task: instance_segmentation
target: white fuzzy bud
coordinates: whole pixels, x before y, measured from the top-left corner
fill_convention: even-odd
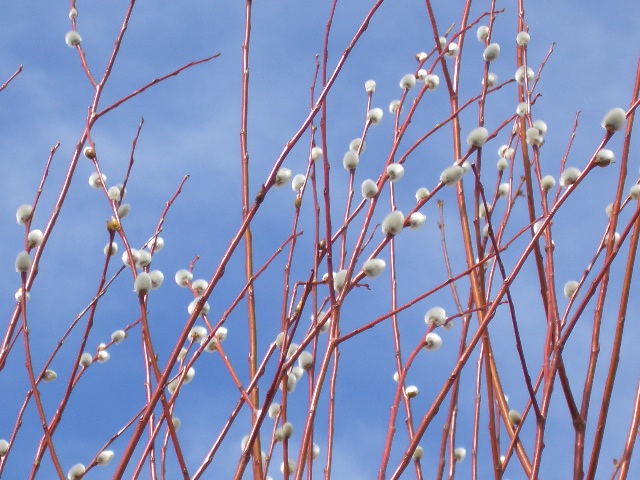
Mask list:
[[[287,439],[291,438],[293,434],[293,427],[291,423],[289,422],[285,422],[282,427],[282,433],[284,438]]]
[[[562,172],[560,179],[560,185],[564,187],[568,187],[576,182],[581,173],[579,169],[574,167],[569,167]]]
[[[27,241],[28,245],[32,248],[40,246],[42,242],[43,238],[43,233],[41,230],[35,229],[29,232],[27,237]]]
[[[364,263],[362,270],[368,278],[375,278],[381,274],[384,270],[386,266],[386,263],[383,259],[373,258]]]
[[[111,335],[111,339],[114,344],[120,344],[127,337],[127,333],[123,330],[122,329],[114,331]]]
[[[53,370],[47,369],[43,374],[42,380],[47,383],[54,382],[57,378],[57,373]]]
[[[488,88],[492,88],[495,87],[498,83],[498,75],[490,72],[487,76],[487,81],[486,83]],[[484,86],[484,80],[483,78],[482,83]]]
[[[441,326],[445,323],[447,318],[446,311],[441,307],[433,307],[426,313],[424,319],[425,323],[429,326],[437,326],[435,327]]]
[[[190,330],[189,337],[193,342],[201,343],[207,339],[208,335],[208,331],[205,326],[200,325],[196,325]]]
[[[426,76],[424,82],[427,87],[428,91],[434,91],[438,88],[440,80],[438,76],[439,75],[431,74]]]
[[[508,167],[508,163],[507,159],[503,158],[500,158],[497,163],[496,166],[499,172],[500,171],[501,172],[507,169]]]
[[[193,277],[192,273],[187,270],[183,269],[176,272],[175,277],[175,282],[176,282],[178,286],[185,288],[188,286],[191,281]]]
[[[404,173],[404,168],[401,164],[393,163],[387,166],[386,172],[389,179],[392,182],[399,180],[403,177]]]
[[[295,473],[296,465],[296,461],[292,459],[289,459],[287,463],[288,471],[290,475],[294,473]],[[280,472],[284,474],[285,470],[285,465],[283,461],[280,468]]]
[[[367,80],[365,83],[365,89],[367,93],[372,93],[376,91],[376,82],[373,80]]]
[[[544,142],[543,136],[541,135],[539,129],[532,127],[526,130],[526,143],[530,145],[541,146]]]
[[[467,137],[467,142],[470,147],[480,148],[484,145],[487,140],[489,133],[487,129],[483,127],[477,127],[471,131]]]
[[[20,273],[24,273],[28,272],[28,271],[31,266],[31,260],[28,252],[23,251],[18,254],[16,258],[15,265],[16,272]]]
[[[514,77],[516,81],[519,85],[525,85],[525,73],[524,66],[520,66],[516,71]],[[527,67],[526,72],[526,77],[528,83],[532,81],[535,76],[535,72],[529,67]]]
[[[97,464],[101,466],[106,466],[111,462],[115,455],[113,451],[109,450],[104,450],[98,455],[97,460]]]
[[[409,227],[414,230],[418,230],[419,229],[423,226],[426,221],[427,217],[423,214],[419,212],[415,212],[410,215],[409,220]]]
[[[542,120],[537,120],[533,122],[532,123],[532,127],[537,129],[540,135],[540,136],[544,137],[546,135],[548,128],[546,123]]]
[[[149,275],[151,279],[152,285],[152,289],[155,290],[159,289],[162,284],[164,280],[164,276],[163,273],[159,270],[153,270],[149,272]]]
[[[350,142],[349,146],[349,150],[358,151],[359,149],[360,155],[364,153],[366,149],[366,142],[363,142],[361,138],[355,138]]]
[[[408,90],[414,87],[416,83],[416,79],[414,75],[415,74],[409,73],[405,75],[404,75],[400,81],[399,83],[400,87],[400,88]]]
[[[596,164],[601,167],[605,167],[609,165],[614,162],[615,158],[613,151],[603,148],[597,152],[595,160]]]
[[[460,51],[460,49],[457,43],[453,42],[451,42],[448,47],[448,51],[444,55],[450,58],[455,58],[459,55]]]
[[[10,445],[8,441],[4,439],[0,439],[0,457],[1,457],[5,456],[9,449],[9,445]]]
[[[484,25],[480,26],[479,26],[476,32],[476,35],[479,42],[485,42],[488,37],[489,33],[489,27]]]
[[[268,412],[269,417],[273,419],[277,417],[280,413],[281,408],[279,403],[278,403],[273,402],[269,407]]]
[[[15,299],[17,302],[21,302],[22,300],[22,294],[23,290],[21,286],[16,292],[14,295]],[[27,291],[25,301],[29,301],[30,299],[30,292]]]
[[[198,296],[200,296],[204,293],[208,286],[208,282],[206,280],[202,279],[198,279],[194,281],[193,281],[191,285],[191,287]]]
[[[322,157],[323,153],[323,152],[321,148],[316,146],[311,149],[311,158],[314,162],[315,161]]]
[[[381,228],[383,233],[387,235],[397,235],[402,231],[405,218],[402,212],[398,210],[395,210],[387,215],[383,221]]]
[[[129,215],[131,208],[130,204],[126,203],[125,204],[121,204],[118,208],[118,215],[121,219],[125,218]]]
[[[110,360],[110,355],[107,350],[100,350],[97,355],[97,362],[103,364]]]
[[[103,250],[104,254],[108,256],[113,256],[117,255],[118,250],[118,246],[116,242],[111,242],[106,244]]]
[[[290,169],[283,167],[281,167],[278,171],[275,178],[274,182],[274,186],[277,187],[281,187],[286,184],[289,183],[292,173]]]
[[[77,18],[78,14],[78,12],[76,8],[74,7],[72,8],[71,8],[68,15],[70,20],[74,20]]]
[[[333,275],[333,282],[334,290],[337,292],[341,291],[345,284],[347,271],[343,269]]]
[[[605,214],[606,212],[607,217],[611,217],[611,216],[613,209],[613,203],[611,203],[607,205],[605,209]]]
[[[197,297],[188,305],[187,310],[190,316],[196,309],[197,305],[201,298],[202,297]],[[204,302],[200,311],[200,316],[202,316],[207,315],[210,309],[210,306],[208,302]]]
[[[640,199],[640,184],[636,184],[631,187],[629,191],[629,196],[634,200],[638,200],[639,197]]]
[[[518,104],[516,110],[516,114],[520,117],[524,117],[528,111],[528,108],[527,103],[523,102],[522,102]]]
[[[417,77],[420,81],[424,82],[424,81],[428,74],[427,70],[423,69],[419,69],[417,73]]]
[[[171,421],[173,427],[176,432],[180,429],[181,425],[181,420],[177,417],[172,417]]]
[[[139,251],[136,249],[131,248],[131,256],[133,260],[134,263],[136,263],[139,257]],[[122,257],[123,264],[127,266],[130,265],[130,261],[128,253],[126,252],[127,251],[123,252]]]
[[[70,31],[66,33],[65,37],[65,41],[68,46],[72,48],[75,48],[81,45],[82,39],[78,32],[74,31]]]
[[[77,463],[79,464],[76,464],[71,468],[67,474],[67,479],[70,480],[76,480],[82,477],[85,472],[85,467],[83,464]]]
[[[442,339],[437,333],[431,332],[426,335],[425,340],[425,344],[424,348],[429,351],[436,351],[440,349],[442,345]]]
[[[419,392],[418,386],[412,385],[405,388],[405,394],[407,398],[414,398],[418,396]]]
[[[510,189],[509,183],[501,183],[498,188],[498,196],[501,197],[505,197],[509,195]]]
[[[467,453],[465,448],[463,447],[459,447],[454,450],[454,458],[455,462],[459,463],[463,461],[465,458]]]
[[[522,421],[522,417],[520,413],[516,410],[513,409],[508,412],[508,418],[511,424],[515,426],[519,425]]]
[[[298,174],[293,177],[292,182],[292,190],[297,193],[301,193],[300,192],[305,182],[306,177],[302,174]]]
[[[139,251],[138,252],[138,256],[136,260],[136,266],[141,269],[146,267],[150,265],[152,258],[151,253],[146,250],[141,250]]]
[[[370,110],[369,110],[367,114],[367,118],[369,122],[373,125],[377,125],[381,123],[384,113],[383,115],[383,110],[380,108],[374,108]]]
[[[442,173],[440,177],[440,181],[447,186],[453,186],[463,177],[464,171],[462,167],[457,165],[453,165],[446,168]]]
[[[550,175],[545,175],[541,180],[541,186],[543,190],[544,191],[548,191],[555,187],[556,183],[556,181],[554,177]]]
[[[356,150],[348,150],[343,157],[343,165],[346,170],[349,171],[356,169],[359,163],[359,156]]]
[[[618,107],[611,110],[607,112],[602,121],[600,125],[608,131],[615,132],[621,130],[624,126],[626,119],[626,113],[624,109]]]
[[[307,351],[303,351],[298,358],[298,366],[304,370],[308,370],[312,367],[313,363],[313,357],[312,353]]]
[[[420,187],[416,192],[415,197],[417,202],[419,202],[424,199],[428,198],[429,194],[430,193],[428,189],[424,187]]]
[[[400,113],[400,100],[396,100],[398,99],[391,101],[389,105],[389,112],[392,114]]]
[[[118,186],[114,186],[109,188],[107,193],[110,200],[116,202],[120,201],[121,197],[120,188],[116,187]]]
[[[163,238],[161,237],[156,237],[155,240],[152,240],[148,248],[151,250],[153,248],[154,253],[158,253],[159,252],[164,248],[165,242]]]
[[[320,453],[320,446],[315,443],[313,443],[312,450],[312,459],[315,460],[319,457]]]
[[[567,282],[566,282],[563,288],[563,291],[566,298],[569,299],[574,295],[577,290],[580,284],[576,281],[572,280]]]
[[[195,376],[196,372],[194,368],[192,367],[190,367],[187,371],[184,377],[183,384],[186,384],[184,385],[191,383],[191,382]]]
[[[421,446],[417,446],[412,455],[413,460],[417,461],[422,459],[424,455],[424,451],[422,447]]]
[[[93,358],[91,354],[87,352],[84,352],[81,356],[80,358],[79,365],[84,368],[88,367],[92,364],[93,360]]]
[[[89,185],[93,188],[98,189],[102,188],[102,182],[105,182],[106,182],[107,178],[104,174],[101,175],[102,181],[101,183],[100,179],[100,175],[97,172],[93,172],[90,176],[88,181]]]
[[[478,217],[482,219],[487,218],[487,208],[484,203],[483,203],[478,206]],[[488,209],[489,213],[493,210],[492,209],[491,205],[488,205]]]
[[[425,52],[420,52],[416,54],[416,59],[418,62],[422,62],[426,60],[428,58],[428,54]]]
[[[491,62],[496,60],[499,56],[500,52],[500,48],[499,44],[495,43],[491,43],[493,44],[488,45],[485,50],[483,54],[483,57],[486,62]]]
[[[22,204],[17,208],[16,215],[16,220],[19,225],[24,225],[28,222],[32,215],[33,211],[33,207],[28,204]]]
[[[145,295],[149,293],[152,288],[152,282],[150,277],[148,273],[144,272],[138,274],[134,282],[134,292],[139,295]]]
[[[516,39],[517,44],[521,46],[525,46],[529,43],[530,39],[530,35],[526,32],[522,31],[517,34]]]

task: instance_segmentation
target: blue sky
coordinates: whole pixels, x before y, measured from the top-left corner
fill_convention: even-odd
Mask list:
[[[165,249],[154,257],[153,268],[164,271],[166,283],[150,296],[148,309],[154,341],[161,360],[169,355],[188,317],[186,307],[194,296],[174,283],[173,274],[198,256],[194,278],[210,278],[241,222],[239,145],[241,65],[244,5],[240,2],[165,2],[137,2],[102,103],[103,107],[186,63],[220,52],[221,56],[154,87],[101,119],[91,133],[109,186],[123,182],[137,125],[144,118],[126,198],[133,211],[123,223],[132,246],[140,247],[152,236],[162,211],[185,175],[191,175],[164,223]],[[14,309],[13,295],[21,283],[14,271],[15,255],[24,248],[24,228],[14,224],[16,206],[33,201],[51,147],[60,142],[31,227],[44,229],[82,130],[93,94],[76,53],[63,42],[70,25],[66,2],[4,2],[0,8],[0,79],[5,80],[22,64],[24,70],[0,95],[0,137],[4,174],[1,214],[8,226],[0,231],[2,315],[8,321]],[[610,4],[558,0],[527,5],[526,20],[532,39],[527,51],[530,64],[536,71],[554,41],[554,52],[543,70],[533,115],[550,126],[541,155],[542,172],[557,177],[578,110],[580,123],[567,165],[583,168],[604,136],[599,120],[610,107],[628,107],[640,46],[639,6],[630,0]],[[387,105],[402,94],[397,82],[406,73],[416,71],[415,53],[434,48],[424,1],[402,0],[383,4],[351,54],[328,97],[328,147],[334,228],[343,216],[349,179],[340,161],[351,140],[361,135],[366,111],[365,80],[378,81],[372,104],[386,112],[381,125],[372,127],[355,179],[356,202],[362,180],[380,175],[392,142],[393,123]],[[330,3],[282,1],[254,3],[250,70],[249,135],[251,199],[265,180],[284,146],[308,115],[316,54],[320,54]],[[77,314],[93,299],[103,264],[110,206],[104,194],[86,184],[93,164],[81,157],[59,219],[44,252],[28,309],[34,363],[39,369]],[[388,321],[341,346],[333,478],[371,479],[376,475],[395,388],[392,331]],[[121,345],[110,347],[111,361],[89,368],[76,390],[54,439],[64,471],[76,463],[88,463],[104,444],[145,402],[139,327]],[[561,285],[583,274],[606,228],[605,206],[614,199],[618,163],[587,177],[554,220],[555,274],[561,311],[566,305]],[[189,470],[195,470],[237,401],[237,391],[218,358],[205,355],[196,364],[197,376],[182,392],[175,411],[183,423],[179,432]],[[422,230],[402,232],[397,241],[399,302],[406,302],[446,280],[435,200],[421,210],[429,218]],[[640,306],[632,297],[616,390],[598,475],[610,475],[611,459],[620,455],[638,379],[638,353],[632,341],[640,332],[632,317]],[[120,0],[79,4],[78,28],[91,70],[100,78],[128,3]],[[454,161],[448,127],[418,148],[407,161],[405,177],[395,186],[398,209],[410,211],[417,187],[435,188],[441,171]],[[253,224],[256,266],[261,266],[291,233],[295,194],[288,187],[271,190]],[[421,352],[406,379],[422,391],[413,402],[414,421],[424,415],[455,362],[461,326],[458,320],[438,353]],[[538,371],[545,324],[534,265],[529,262],[512,288],[525,350],[532,372]],[[101,301],[86,349],[90,351],[140,316],[130,271],[124,271]],[[286,251],[256,283],[260,359],[279,331]],[[540,477],[568,477],[572,469],[563,447],[573,443],[573,430],[557,384]],[[504,387],[514,408],[522,408],[527,398],[519,368],[508,368],[515,358],[508,312],[500,310],[490,328]],[[343,334],[389,311],[389,268],[369,289],[355,288],[342,310]],[[0,375],[0,391],[7,392],[0,418],[0,438],[8,438],[28,388],[20,339]],[[329,69],[333,68],[373,2],[339,1],[329,46]],[[423,314],[435,304],[456,311],[449,288],[445,288],[399,315],[404,360],[425,332]],[[26,478],[41,431],[32,402],[4,471],[7,478]],[[65,389],[85,323],[82,319],[51,364],[59,380],[40,387],[49,418]],[[515,72],[516,10],[506,2],[497,3],[508,10],[497,19],[492,38],[502,46],[501,57],[490,66],[503,82]],[[591,304],[564,351],[568,372],[581,392],[593,317]],[[449,113],[444,82],[419,109],[400,148],[400,153]],[[245,410],[229,433],[205,478],[230,478],[240,454],[239,442],[250,424]],[[210,298],[212,324],[217,321],[244,284],[242,255],[236,254]],[[477,42],[473,28],[464,46],[460,99],[480,93],[484,46]],[[230,315],[225,350],[244,383],[247,379],[245,303]],[[310,275],[313,246],[313,210],[310,196],[305,198],[291,284]],[[447,238],[455,273],[465,269],[454,189],[444,189],[433,199],[444,201]],[[593,397],[598,406],[613,332],[621,274],[612,280],[610,301],[605,305],[600,367]],[[456,444],[470,449],[476,353],[464,371],[461,394],[470,401],[461,403]],[[485,120],[490,133],[516,110],[517,91],[512,83],[488,99]],[[496,185],[497,148],[508,140],[509,126],[483,148],[483,181],[487,189]],[[423,438],[425,478],[432,478],[445,407]],[[306,172],[310,137],[308,131],[283,162],[294,174]],[[459,22],[461,2],[439,2],[434,6],[441,30]],[[323,450],[313,473],[321,476],[326,442],[326,389],[322,399],[315,439]],[[299,434],[306,411],[306,392],[301,388],[290,399],[289,416]],[[394,469],[408,443],[402,410],[388,472]],[[126,443],[126,435],[111,446],[117,455],[110,466],[93,470],[85,478],[110,478]],[[477,106],[461,115],[462,137],[477,125]],[[632,147],[625,193],[638,179],[637,151]],[[523,201],[513,214],[512,235],[528,223]],[[381,222],[389,208],[388,185],[374,214],[374,222]],[[527,242],[521,239],[504,259],[510,269]],[[46,454],[38,478],[56,475]],[[482,474],[490,473],[487,447],[479,451]],[[620,158],[623,135],[617,134],[608,145]],[[460,479],[470,475],[470,457],[456,467]],[[270,475],[279,479],[280,450],[277,446]],[[515,460],[504,478],[525,478]],[[489,6],[480,1],[470,9],[473,20]],[[384,237],[377,230],[363,260]],[[302,315],[299,337],[306,330],[311,306]],[[349,246],[356,240],[361,218],[349,232]],[[109,276],[121,268],[120,253],[109,267]],[[458,286],[465,303],[469,282],[463,279]],[[529,423],[521,435],[530,442],[535,432]],[[636,454],[629,477],[640,474]],[[291,443],[296,454],[301,438],[294,434]],[[176,464],[170,461],[168,473],[176,475]],[[380,255],[389,264],[388,247]],[[413,466],[402,478],[413,478]],[[515,179],[523,172],[516,162]],[[620,219],[630,219],[630,207]]]

